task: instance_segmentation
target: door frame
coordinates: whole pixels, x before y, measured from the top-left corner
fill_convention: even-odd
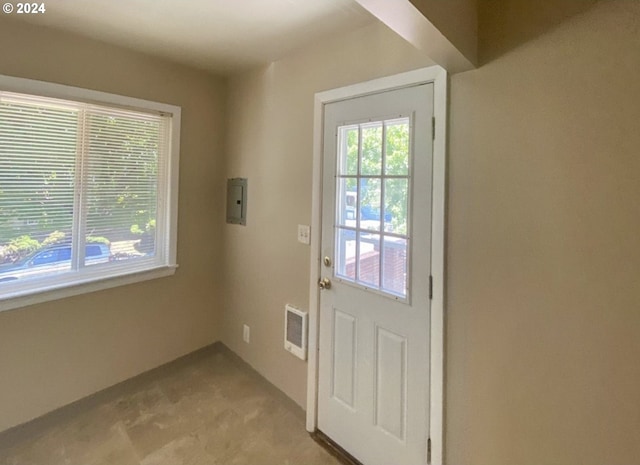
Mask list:
[[[430,326],[431,333],[430,356],[430,412],[431,464],[439,465],[443,463],[444,435],[443,431],[444,409],[443,399],[444,389],[444,301],[445,281],[444,268],[446,171],[448,78],[446,70],[438,65],[424,68],[331,90],[315,93],[311,233],[309,298],[309,317],[306,427],[308,432],[314,432],[317,428],[318,388],[319,313],[320,291],[317,283],[320,277],[321,262],[322,180],[324,106],[330,103],[395,89],[429,83],[434,85],[433,113],[435,120],[433,148],[431,273],[433,281]]]

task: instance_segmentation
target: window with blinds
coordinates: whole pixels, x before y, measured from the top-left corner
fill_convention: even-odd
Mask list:
[[[77,89],[92,98],[75,101],[6,91],[0,88],[0,300],[35,292],[175,266],[175,218],[177,167],[177,134],[174,120],[179,108]],[[72,94],[74,88],[52,85],[44,85]],[[96,102],[95,97],[118,101],[118,105]],[[127,100],[153,108],[121,105]]]

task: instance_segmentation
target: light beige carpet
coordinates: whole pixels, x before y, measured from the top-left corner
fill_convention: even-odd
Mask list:
[[[16,429],[0,434],[0,464],[49,465],[67,464],[88,465],[108,464],[121,465],[137,464],[148,465],[244,464],[337,465],[338,461],[310,438],[305,430],[302,410],[221,346],[217,345],[130,380]]]

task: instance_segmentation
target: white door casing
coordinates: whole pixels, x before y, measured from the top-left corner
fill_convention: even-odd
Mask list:
[[[316,95],[316,113],[312,234],[312,265],[310,287],[310,308],[307,430],[314,431],[317,427],[366,464],[392,463],[442,463],[443,298],[444,180],[446,73],[438,66],[322,93]],[[359,196],[364,201],[367,192],[360,188],[377,184],[379,193],[381,185],[406,184],[408,179],[385,179],[385,169],[377,173],[346,173],[336,163],[339,136],[350,130],[354,140],[371,127],[371,120],[383,134],[383,120],[391,125],[410,123],[412,130],[412,147],[416,148],[410,174],[409,220],[406,231],[395,229],[399,219],[378,213],[379,226],[361,211],[354,217],[353,200]],[[386,279],[389,246],[396,247],[403,244],[408,253],[406,296],[404,282]],[[354,249],[361,253],[356,261],[365,269],[364,252],[381,260],[375,278],[355,274],[353,263]],[[332,279],[333,287],[320,294],[317,285],[319,277]],[[350,272],[345,267],[345,243],[354,246],[347,254],[351,264]],[[431,112],[437,120],[432,142]],[[433,277],[432,299],[429,301],[429,274]],[[336,255],[332,248],[336,238],[341,251]],[[331,258],[331,267],[321,263],[324,256]],[[336,218],[336,191],[341,206]],[[431,444],[431,453],[427,454],[427,437]]]

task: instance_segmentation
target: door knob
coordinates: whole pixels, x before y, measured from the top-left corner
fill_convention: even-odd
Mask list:
[[[318,281],[318,284],[321,290],[330,289],[331,287],[331,281],[328,279],[330,278],[323,278]]]

